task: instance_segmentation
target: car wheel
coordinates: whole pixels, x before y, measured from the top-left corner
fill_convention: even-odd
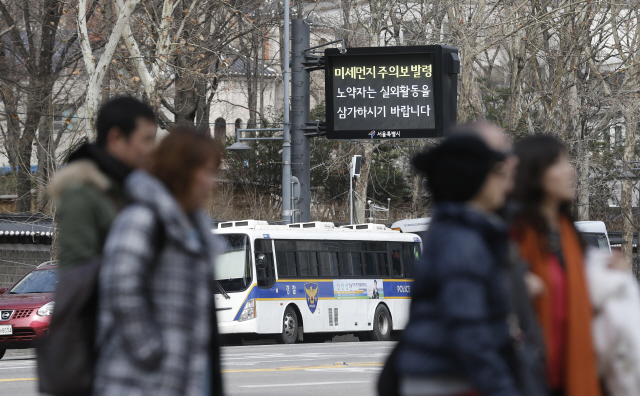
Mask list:
[[[0,359],[2,359],[6,352],[6,349],[0,349]]]
[[[283,317],[283,329],[281,334],[277,336],[277,342],[283,344],[294,344],[297,340],[298,336],[298,332],[299,320],[295,311],[290,305],[285,310]]]
[[[387,341],[390,339],[392,328],[392,320],[389,311],[385,305],[379,304],[376,309],[374,316],[373,323],[373,330],[369,332],[369,339],[372,341]]]

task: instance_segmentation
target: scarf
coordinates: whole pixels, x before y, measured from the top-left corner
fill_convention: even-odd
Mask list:
[[[561,250],[564,259],[567,297],[567,323],[565,368],[565,390],[567,396],[600,396],[600,390],[596,358],[591,331],[593,315],[589,297],[585,275],[583,251],[581,243],[573,225],[569,219],[562,217],[560,221],[560,232]],[[530,227],[523,227],[517,237],[522,257],[529,263],[532,272],[542,279],[547,291],[535,300],[535,308],[546,339],[551,341],[552,333],[552,297],[549,291],[551,286],[551,273],[549,261],[549,254],[546,244],[547,238]],[[551,356],[549,342],[547,342],[547,364],[556,357]]]

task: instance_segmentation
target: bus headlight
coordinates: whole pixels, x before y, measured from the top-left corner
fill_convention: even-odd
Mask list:
[[[256,309],[256,303],[255,299],[249,299],[246,303],[238,321],[240,322],[256,318],[257,314]]]

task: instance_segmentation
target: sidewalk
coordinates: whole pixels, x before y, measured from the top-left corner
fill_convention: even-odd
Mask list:
[[[35,359],[36,355],[36,353],[35,349],[11,349],[7,350],[3,358],[3,360],[8,359],[30,359]]]

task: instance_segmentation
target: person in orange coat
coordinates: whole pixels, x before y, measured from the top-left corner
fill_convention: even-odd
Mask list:
[[[583,245],[572,220],[571,205],[575,198],[575,171],[569,160],[568,152],[561,142],[551,136],[538,135],[522,139],[514,148],[520,162],[513,197],[516,202],[517,208],[513,216],[512,235],[520,247],[522,257],[527,261],[533,274],[543,281],[543,290],[533,301],[545,337],[546,349],[547,377],[554,396],[601,396],[595,351],[591,332],[593,315],[585,275]]]

